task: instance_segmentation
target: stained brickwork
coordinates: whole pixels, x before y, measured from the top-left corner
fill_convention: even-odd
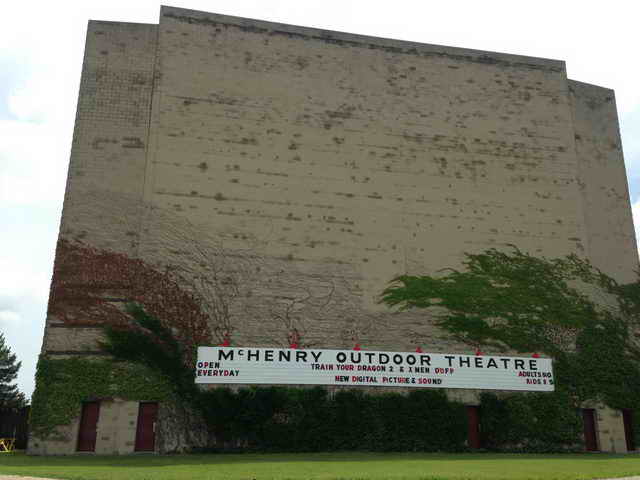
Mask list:
[[[572,102],[574,110],[574,118],[576,145],[576,154],[579,161],[579,183],[583,198],[589,257],[594,264],[621,282],[630,282],[636,280],[635,271],[637,263],[636,242],[630,208],[630,202],[618,123],[614,92],[609,89],[574,81],[569,81]]]
[[[551,255],[586,251],[571,108],[563,63],[380,40],[266,24],[255,27],[237,20],[164,8],[161,18],[158,55],[162,75],[154,95],[149,180],[145,188],[145,199],[158,207],[176,209],[230,237],[243,235],[261,239],[268,233],[269,253],[311,265],[333,262],[339,257],[361,273],[365,300],[369,305],[391,277],[402,272],[430,272],[459,263],[461,252],[514,243],[530,251]],[[194,71],[187,83],[183,73],[190,68]]]
[[[133,212],[127,212],[127,221],[113,222],[106,211],[96,218],[83,216],[83,207],[96,189],[107,189],[112,195],[125,194],[141,201],[144,184],[147,140],[155,60],[157,25],[90,21],[88,28],[76,120],[62,220],[61,235],[87,239],[92,245],[127,252],[133,251],[137,232],[131,229],[140,221],[131,217]]]
[[[631,281],[638,264],[613,91],[567,79],[564,62],[559,61],[382,39],[162,7],[159,25],[95,22],[89,24],[72,153],[60,236],[125,254],[163,268],[182,262],[196,265],[188,242],[212,238],[235,258],[259,259],[244,304],[234,310],[233,341],[245,345],[283,345],[290,326],[274,321],[282,316],[268,300],[279,293],[283,299],[300,287],[323,299],[327,285],[340,286],[341,297],[334,296],[331,309],[316,312],[305,333],[307,342],[321,348],[349,347],[356,341],[373,350],[409,350],[421,345],[433,351],[471,351],[442,337],[421,313],[392,314],[377,305],[378,296],[392,278],[403,273],[420,274],[460,265],[463,254],[513,244],[536,255],[556,256],[577,252],[620,281]],[[98,327],[66,328],[57,318],[48,318],[42,353],[53,355],[97,353]],[[129,451],[130,441],[115,448],[113,432],[98,440],[100,452]],[[478,392],[462,390],[451,394],[472,404]],[[58,453],[73,451],[73,442],[51,448]]]

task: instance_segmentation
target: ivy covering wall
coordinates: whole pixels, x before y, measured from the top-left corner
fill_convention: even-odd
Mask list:
[[[205,392],[210,408],[208,421],[218,436],[217,447],[283,451],[323,451],[342,450],[452,452],[467,450],[468,419],[465,405],[448,399],[444,390],[415,390],[408,393],[391,393],[373,394],[360,390],[341,390],[330,396],[322,387],[307,389],[270,387],[243,389],[236,392],[222,388]],[[480,409],[482,443],[486,449],[498,451],[558,452],[583,449],[582,422],[579,412],[565,393],[523,393],[502,395],[482,394]]]
[[[208,444],[192,447],[212,451],[442,451],[453,452],[467,450],[468,423],[465,405],[448,399],[444,390],[413,390],[408,393],[392,392],[379,393],[353,389],[338,390],[332,394],[324,388],[251,387],[234,390],[223,388],[202,391],[199,409],[210,433]],[[140,364],[120,362],[109,359],[54,359],[42,358],[38,366],[38,386],[33,396],[31,432],[40,438],[52,435],[58,425],[66,425],[79,416],[82,401],[115,397],[135,401],[173,401],[176,395],[166,378]],[[583,449],[582,419],[568,392],[559,391],[552,393],[481,394],[480,429],[484,449],[496,451],[557,452]],[[635,410],[636,441],[640,441],[640,411]]]
[[[461,404],[447,400],[445,392],[433,390],[417,390],[405,395],[398,393],[369,394],[361,390],[341,390],[330,396],[325,388],[296,388],[268,387],[243,389],[236,392],[226,389],[216,389],[205,392],[210,407],[208,419],[217,435],[216,445],[220,448],[243,448],[271,451],[322,451],[345,450],[390,451],[459,451],[464,449],[467,436],[467,423],[465,407]]]
[[[235,393],[227,389],[215,389],[206,393],[211,408],[209,421],[218,435],[218,447],[284,451],[322,451],[341,450],[454,452],[467,450],[468,419],[465,406],[458,402],[448,400],[443,390],[414,390],[407,394],[397,393],[370,394],[360,390],[341,390],[330,396],[322,387],[306,389],[271,387],[242,389]],[[482,395],[480,409],[482,443],[485,449],[497,451],[555,452],[583,450],[582,419],[566,392],[550,393],[524,393],[501,395],[487,393]]]
[[[172,392],[166,380],[158,373],[141,364],[127,363],[109,359],[93,359],[81,358],[51,359],[44,357],[39,360],[36,375],[36,389],[32,397],[32,407],[30,421],[31,434],[43,438],[53,435],[57,426],[67,425],[80,415],[82,401],[117,397],[128,400],[141,401],[160,401],[167,400]]]
[[[580,411],[573,406],[570,398],[565,392],[557,391],[552,393],[520,393],[498,396],[492,393],[482,393],[481,399],[480,427],[485,448],[490,450],[531,452],[535,453],[558,452],[569,450],[583,450],[583,427]]]
[[[77,279],[58,269],[50,311],[70,325],[88,312],[93,323],[104,325],[105,341],[98,344],[110,359],[40,359],[37,375],[37,388],[33,397],[32,432],[41,437],[53,434],[58,426],[68,424],[80,414],[81,401],[115,397],[136,401],[172,401],[203,420],[210,440],[201,448],[289,451],[369,450],[382,451],[458,451],[466,448],[467,418],[464,405],[448,400],[443,390],[413,390],[407,394],[341,390],[332,395],[322,388],[265,388],[200,390],[194,383],[193,370],[195,346],[212,343],[205,312],[192,292],[182,290],[177,280],[137,260],[83,246],[62,244],[58,249],[86,267],[83,273],[94,285],[106,285],[109,278],[125,279],[127,285],[137,285],[131,296],[135,303],[112,305],[103,291],[87,297],[86,292],[73,290]],[[640,441],[640,347],[636,335],[640,313],[640,282],[622,286],[576,256],[557,259],[535,258],[516,249],[509,253],[492,250],[476,255],[467,255],[466,272],[451,271],[442,277],[400,277],[383,294],[382,301],[392,307],[434,309],[441,314],[434,321],[454,338],[471,346],[526,353],[539,352],[553,358],[557,391],[552,394],[483,394],[481,404],[482,438],[487,449],[545,452],[582,448],[582,423],[578,407],[586,402],[600,402],[614,409],[630,408],[635,412],[636,436]],[[572,285],[576,282],[612,301],[602,305]]]

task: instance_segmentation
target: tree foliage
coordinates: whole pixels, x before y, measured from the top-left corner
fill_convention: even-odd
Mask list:
[[[16,355],[12,353],[10,348],[6,343],[4,334],[0,333],[0,408],[18,408],[26,405],[27,402],[23,393],[19,392],[17,385],[13,383],[17,378],[18,372],[21,366],[21,362],[17,361]]]

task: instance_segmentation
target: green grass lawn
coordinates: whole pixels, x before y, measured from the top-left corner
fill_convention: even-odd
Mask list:
[[[319,454],[266,454],[145,456],[108,456],[30,457],[19,453],[0,455],[0,474],[28,475],[77,480],[109,480],[113,479],[142,480],[229,479],[233,480],[304,479],[503,479],[515,480],[536,479],[590,479],[640,475],[640,455],[577,454],[573,455],[468,454],[325,453]]]

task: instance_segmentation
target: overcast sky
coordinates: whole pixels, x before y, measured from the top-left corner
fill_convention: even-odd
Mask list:
[[[151,23],[158,23],[159,3],[154,1],[114,0],[73,2],[61,0],[37,2],[25,1],[3,3],[0,34],[0,330],[23,364],[19,379],[20,388],[29,396],[33,391],[35,366],[40,348],[69,156],[87,23],[88,19]],[[640,225],[640,59],[637,21],[640,15],[630,0],[601,2],[577,1],[510,1],[348,0],[244,0],[176,1],[166,3],[172,6],[383,37],[565,60],[570,78],[615,89],[628,176],[636,225]]]

